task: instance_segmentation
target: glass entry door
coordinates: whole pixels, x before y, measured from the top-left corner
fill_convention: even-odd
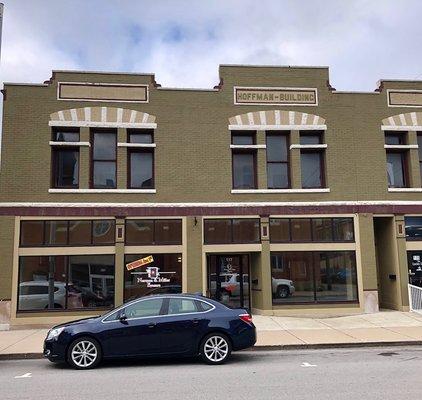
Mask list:
[[[249,279],[249,257],[247,254],[243,255],[208,255],[208,290],[210,297],[223,303],[233,308],[250,308]]]
[[[408,254],[408,265],[409,279],[409,283],[414,285],[417,286],[422,287],[422,251],[409,251]]]

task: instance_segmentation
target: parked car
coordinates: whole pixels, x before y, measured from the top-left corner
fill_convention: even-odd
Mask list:
[[[277,298],[286,298],[294,294],[295,290],[295,285],[294,287],[293,281],[285,279],[280,279],[272,278],[272,291],[273,295]]]
[[[253,346],[256,341],[256,329],[248,312],[243,309],[231,309],[216,301],[198,295],[178,294],[168,294],[144,297],[125,304],[99,317],[89,318],[56,326],[49,331],[44,343],[44,356],[53,362],[65,362],[77,369],[87,369],[96,367],[102,359],[150,356],[199,356],[208,364],[222,364],[229,358],[232,351],[241,350]]]
[[[50,283],[46,280],[42,280],[38,281],[29,281],[20,283],[19,288],[19,310],[32,310],[49,308],[49,287]],[[66,304],[66,286],[67,288],[67,299],[69,308],[82,308],[83,306],[81,291],[79,290],[71,283],[67,284],[64,282],[54,281],[54,301],[53,308],[65,308]]]

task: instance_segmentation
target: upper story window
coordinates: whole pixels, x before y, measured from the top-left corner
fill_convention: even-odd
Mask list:
[[[270,218],[270,240],[272,243],[293,242],[354,242],[354,229],[353,218],[347,217],[339,218]]]
[[[387,169],[388,185],[391,188],[402,188],[408,186],[408,149],[402,149],[395,147],[397,148],[386,148]],[[398,146],[406,144],[406,137],[404,132],[385,132],[385,144],[388,145]]]
[[[52,143],[56,143],[52,145],[52,187],[57,188],[79,188],[79,159],[80,155],[79,146],[74,145],[79,142],[79,129],[54,129],[52,136]]]
[[[313,132],[305,131],[300,133],[300,144],[306,147],[301,147],[301,172],[302,188],[321,188],[325,187],[324,154],[325,156],[325,148],[316,146],[314,145],[321,145],[323,142],[323,132]]]
[[[235,189],[256,189],[257,184],[256,148],[232,148],[232,165],[233,187]],[[246,132],[240,132],[232,133],[232,145],[254,145],[256,133]]]
[[[182,244],[182,219],[140,219],[136,220],[126,220],[126,234],[125,236],[126,244],[131,245],[178,245]]]
[[[242,218],[236,219],[204,219],[204,244],[219,244],[242,243],[260,243],[260,219]]]
[[[111,189],[117,187],[117,131],[114,129],[93,129],[91,132],[91,151],[92,157],[91,180],[91,187],[94,188]]]
[[[290,182],[289,149],[289,132],[278,132],[276,133],[266,133],[266,140],[267,162],[267,185],[269,189],[282,188],[290,188]]]
[[[154,147],[137,147],[128,147],[128,188],[146,188],[154,188]],[[135,144],[151,144],[154,142],[153,131],[148,130],[128,129],[128,143]]]

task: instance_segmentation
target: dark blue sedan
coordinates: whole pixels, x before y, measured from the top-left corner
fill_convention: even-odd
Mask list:
[[[256,329],[248,312],[243,309],[231,309],[218,302],[201,296],[184,294],[173,295],[169,294],[149,296],[134,300],[109,312],[102,316],[80,320],[57,326],[50,330],[44,343],[44,355],[52,362],[66,362],[76,369],[88,369],[97,366],[102,359],[131,357],[170,356],[193,356],[200,355],[204,361],[210,364],[222,364],[229,358],[231,351],[241,350],[253,346],[256,341]]]

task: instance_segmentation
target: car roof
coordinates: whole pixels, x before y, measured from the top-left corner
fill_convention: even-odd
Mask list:
[[[130,304],[137,301],[142,300],[157,298],[181,298],[179,297],[187,298],[191,298],[196,300],[208,302],[214,304],[212,305],[219,304],[219,303],[209,298],[202,295],[203,294],[183,293],[167,293],[163,294],[152,294],[136,298],[124,304]]]

